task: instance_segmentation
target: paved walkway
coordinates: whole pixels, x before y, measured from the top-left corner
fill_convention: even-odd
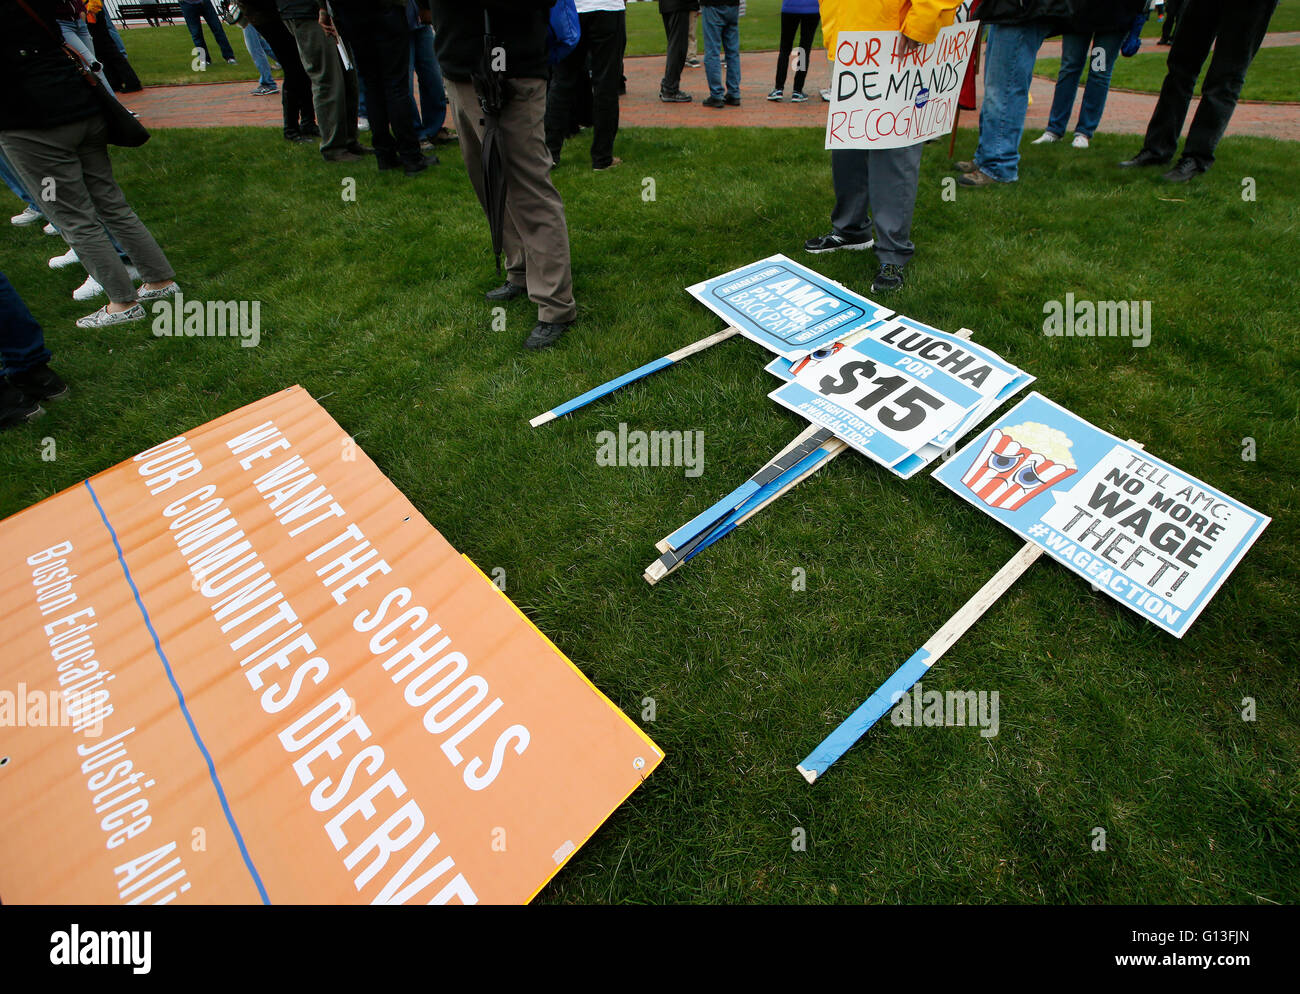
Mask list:
[[[666,105],[656,99],[663,66],[663,56],[632,57],[625,60],[628,93],[621,103],[621,125],[629,127],[750,127],[825,126],[826,106],[817,94],[829,82],[829,63],[821,50],[814,53],[806,89],[811,98],[806,104],[771,103],[764,99],[773,82],[776,52],[742,52],[742,107],[717,110],[702,107],[698,101],[708,93],[703,70],[685,70],[681,87],[697,97],[692,104]],[[281,105],[278,96],[251,96],[254,81],[150,87],[139,93],[125,95],[123,99],[149,127],[220,126],[279,126]],[[1226,133],[1300,140],[1300,104],[1240,103]],[[1143,134],[1156,99],[1154,95],[1112,89],[1100,131],[1129,134]],[[1027,120],[1027,134],[1045,126],[1055,81],[1035,76],[1031,89],[1033,100]],[[1266,35],[1266,48],[1300,44],[1300,31]],[[1041,57],[1059,57],[1059,40],[1044,44]],[[961,119],[970,127],[977,121],[974,112],[964,112]]]

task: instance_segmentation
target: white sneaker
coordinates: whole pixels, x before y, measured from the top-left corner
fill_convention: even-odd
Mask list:
[[[53,236],[59,234],[58,229],[51,223],[46,223],[42,230],[45,235]]]
[[[1040,137],[1034,140],[1031,144],[1036,145],[1054,143],[1060,140],[1062,136],[1046,130]]]
[[[88,275],[86,280],[80,287],[73,291],[72,298],[77,301],[83,301],[92,299],[98,296],[104,292],[101,284],[92,276]]]
[[[819,91],[821,97],[824,102],[831,102],[831,91],[829,87],[828,88],[824,88]]]
[[[31,206],[27,206],[20,214],[11,217],[11,224],[18,226],[25,226],[43,220],[43,215]]]
[[[142,287],[137,294],[137,299],[142,302],[165,298],[176,294],[180,292],[179,286],[174,280],[159,289],[149,290]]]
[[[1071,143],[1073,148],[1080,149],[1088,148],[1091,140],[1086,136],[1076,133]]]
[[[123,311],[109,313],[106,306],[93,313],[79,319],[75,322],[77,327],[85,329],[105,327],[144,319],[146,315],[145,310],[139,303],[135,303],[129,308]]]
[[[364,117],[358,117],[358,131],[369,131],[370,129],[368,119]]]
[[[61,269],[77,264],[80,260],[75,250],[69,249],[65,254],[49,259],[49,267],[52,269]]]

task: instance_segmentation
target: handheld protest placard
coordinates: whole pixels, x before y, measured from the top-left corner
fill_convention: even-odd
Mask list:
[[[739,333],[739,328],[729,327],[722,331],[693,343],[600,385],[530,420],[530,426],[538,427],[581,408],[629,384],[637,381],[721,342],[729,339]]]
[[[7,622],[0,687],[18,687],[39,720],[0,724],[0,898],[10,904],[527,902],[662,760],[663,752],[606,698],[474,565],[451,546],[305,391],[294,387],[186,432],[0,523],[0,550],[11,567],[0,575],[0,609]]]

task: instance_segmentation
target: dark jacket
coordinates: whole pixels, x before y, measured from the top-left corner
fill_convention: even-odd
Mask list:
[[[1077,0],[1074,15],[1065,24],[1065,30],[1073,33],[1088,34],[1101,34],[1127,32],[1135,19],[1146,6],[1148,0]]]
[[[61,47],[61,38],[54,16],[55,0],[27,0],[59,41],[55,41],[45,29],[36,23],[13,0],[0,0],[0,130],[25,129],[45,129],[91,117],[99,113],[99,105],[89,86]]]
[[[504,49],[504,75],[509,78],[546,79],[549,72],[547,41],[550,9],[555,0],[432,0],[436,55],[444,75],[453,81],[467,82],[478,69],[483,58],[485,33],[485,8],[497,44]]]
[[[1073,17],[1080,0],[982,0],[974,16],[983,23],[994,24],[1022,24],[1038,20],[1051,20],[1058,24],[1065,23]]]

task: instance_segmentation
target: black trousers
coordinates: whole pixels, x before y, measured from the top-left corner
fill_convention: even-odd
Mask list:
[[[382,163],[418,162],[422,157],[414,125],[415,111],[411,101],[410,52],[410,34],[404,6],[381,5],[369,0],[338,0],[333,5],[336,26],[351,50],[358,74],[365,91],[367,116],[370,126],[372,144]]]
[[[1166,44],[1170,42],[1175,31],[1183,4],[1183,0],[1166,0],[1165,7],[1165,18],[1159,41]]]
[[[1214,162],[1214,151],[1232,116],[1248,69],[1260,46],[1278,0],[1186,0],[1167,60],[1168,70],[1146,133],[1144,149],[1166,160],[1173,157],[1198,75],[1212,46],[1214,50],[1201,90],[1201,99],[1184,144],[1183,156],[1194,160],[1204,169]]]
[[[811,57],[811,48],[816,29],[819,22],[819,14],[793,14],[782,12],[780,46],[775,81],[775,89],[784,90],[796,29],[799,33],[799,46],[802,53],[800,61],[802,68],[795,71],[793,91],[803,93],[804,86]]]
[[[287,138],[300,134],[303,127],[316,127],[316,117],[313,103],[311,81],[302,64],[295,38],[281,19],[273,13],[254,12],[253,8],[244,8],[249,20],[271,48],[284,74],[281,92],[284,134]]]
[[[579,103],[579,89],[589,87],[591,95],[593,134],[591,157],[593,168],[606,168],[612,160],[614,142],[619,122],[619,95],[626,38],[626,11],[594,11],[580,14],[581,40],[573,52],[554,67],[548,92],[545,122],[546,142],[554,161],[559,162],[563,142],[569,131],[573,114]]]
[[[667,50],[664,75],[661,82],[661,91],[670,94],[678,91],[685,62],[688,43],[691,11],[681,11],[679,12],[661,14],[665,29],[667,44]]]

